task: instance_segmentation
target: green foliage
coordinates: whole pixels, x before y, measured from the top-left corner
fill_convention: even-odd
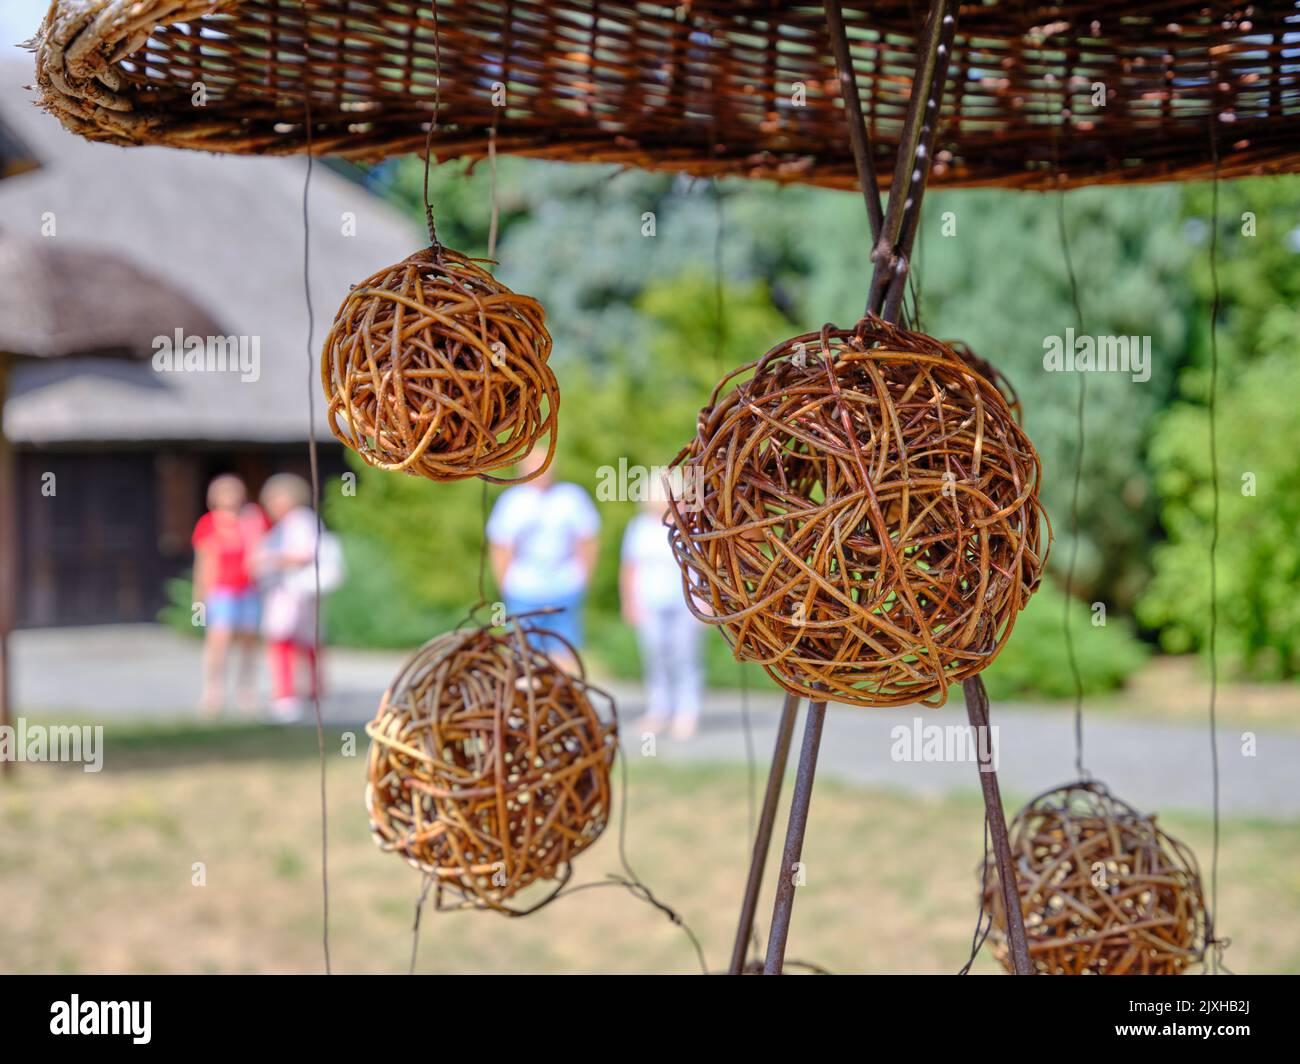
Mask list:
[[[341,637],[344,631],[359,638],[370,631],[379,645],[400,645],[404,642],[422,642],[438,632],[437,623],[453,613],[463,616],[477,598],[479,544],[482,537],[485,485],[473,480],[439,485],[417,477],[372,469],[349,451],[346,458],[357,474],[355,495],[333,490],[323,500],[326,523],[340,534],[344,542],[348,567],[346,582],[336,595],[339,615],[361,609],[373,614],[369,621],[330,622]],[[378,634],[401,609],[410,619],[428,615],[431,630],[413,641]],[[490,574],[486,575],[487,591],[491,593]]]
[[[1219,647],[1246,674],[1270,680],[1300,675],[1300,544],[1300,455],[1294,441],[1296,397],[1300,392],[1300,365],[1293,350],[1300,316],[1293,308],[1274,307],[1258,324],[1259,347],[1255,359],[1220,382],[1217,420],[1220,491],[1220,531],[1218,550]],[[1214,505],[1208,444],[1209,411],[1199,403],[1183,402],[1161,417],[1152,456],[1163,504],[1162,517],[1169,541],[1154,548],[1155,577],[1138,607],[1141,621],[1161,630],[1161,643],[1168,651],[1185,652],[1207,647],[1210,617],[1209,556]]]
[[[1288,176],[1219,182],[1218,275],[1221,307],[1218,322],[1221,362],[1227,374],[1270,351],[1269,322],[1277,308],[1300,306],[1300,226],[1295,207],[1300,198],[1300,176]],[[1197,251],[1186,277],[1200,305],[1192,318],[1193,334],[1192,351],[1195,370],[1184,375],[1181,388],[1186,396],[1204,401],[1208,394],[1209,334],[1209,310],[1213,297],[1213,279],[1210,268],[1211,220],[1213,216],[1215,189],[1210,183],[1187,184],[1183,202],[1184,226]]]
[[[167,581],[164,588],[167,602],[159,611],[156,620],[174,631],[197,638],[202,635],[202,629],[192,624],[193,584],[191,570]]]
[[[1042,494],[1056,536],[1053,564],[1059,577],[1071,552],[1071,500],[1078,456],[1076,407],[1081,383],[1086,389],[1085,442],[1079,500],[1080,539],[1074,588],[1089,600],[1105,600],[1112,609],[1128,609],[1149,575],[1145,545],[1156,527],[1155,502],[1145,462],[1151,416],[1170,400],[1186,353],[1190,297],[1184,275],[1191,248],[1180,221],[1180,189],[1172,187],[1078,190],[1065,196],[978,191],[937,193],[928,198],[920,252],[926,327],[940,336],[961,338],[1007,374],[1023,399],[1026,429],[1044,461]],[[1043,369],[1044,338],[1079,331],[1058,227],[1062,210],[1082,306],[1084,333],[1095,336],[1151,336],[1151,379],[1138,383],[1125,374],[1050,373]],[[954,236],[942,236],[945,212],[957,229]]]
[[[990,697],[996,700],[1035,698],[1069,698],[1075,695],[1074,679],[1070,667],[1064,628],[1066,599],[1061,591],[1045,582],[1021,612],[1006,648],[983,674]],[[1070,633],[1085,697],[1120,688],[1146,661],[1151,651],[1134,636],[1128,621],[1109,612],[1105,626],[1093,625],[1091,611],[1084,603],[1070,599]]]
[[[926,197],[914,274],[926,332],[963,340],[1006,372],[1024,400],[1027,430],[1044,458],[1043,496],[1057,536],[1051,565],[1058,588],[1066,561],[1077,547],[1075,590],[1083,602],[1106,601],[1112,621],[1105,630],[1079,624],[1080,645],[1115,645],[1080,665],[1090,685],[1112,686],[1141,658],[1120,623],[1159,569],[1140,615],[1170,649],[1189,649],[1203,642],[1205,500],[1195,407],[1207,394],[1210,184],[1083,189],[1064,196],[980,190],[935,191]],[[825,322],[850,323],[860,314],[870,267],[870,239],[857,195],[733,180],[711,182],[597,166],[560,165],[502,157],[496,175],[502,280],[544,302],[556,344],[553,362],[563,394],[557,474],[594,492],[601,466],[666,464],[689,438],[697,411],[722,371],[760,356],[772,343]],[[361,468],[357,499],[331,499],[326,514],[334,525],[374,550],[338,596],[370,604],[354,637],[371,641],[405,628],[397,609],[433,626],[475,600],[484,495],[480,484],[438,485]],[[1270,335],[1273,308],[1300,303],[1294,205],[1300,178],[1235,181],[1220,184],[1221,397],[1236,386],[1236,373],[1262,357]],[[1289,623],[1285,603],[1300,598],[1284,541],[1257,540],[1242,515],[1221,558],[1223,588],[1251,589],[1224,625],[1242,629],[1235,652],[1256,674],[1289,674],[1293,652],[1260,633]],[[1087,334],[1152,337],[1151,379],[1140,384],[1121,374],[1046,373],[1043,340],[1078,328],[1059,229],[1065,224]],[[1021,694],[1072,694],[1059,683],[1062,646],[1050,588],[1038,594],[992,676]],[[471,254],[485,254],[491,215],[491,168],[453,163],[434,168],[430,187],[443,240]],[[602,502],[602,548],[590,610],[593,650],[621,668],[631,644],[618,635],[616,575],[619,540],[634,503]],[[370,184],[421,216],[423,164],[413,159],[374,168]],[[1088,391],[1077,544],[1071,541],[1070,509],[1077,455],[1075,413],[1081,382]],[[1276,440],[1285,387],[1276,387],[1265,415]],[[1261,499],[1267,483],[1263,461],[1224,453],[1243,469],[1259,465]],[[725,281],[723,321],[717,318],[715,281],[718,270]],[[1156,417],[1181,395],[1189,404],[1167,420]],[[1153,554],[1162,524],[1171,544]],[[1289,473],[1272,464],[1267,473],[1286,483]],[[1278,529],[1292,511],[1277,503]],[[1239,472],[1224,466],[1229,489]]]
[[[406,575],[385,552],[383,545],[372,537],[348,531],[341,538],[347,570],[344,584],[329,596],[324,612],[325,633],[329,642],[336,645],[402,649],[417,646],[458,622],[464,614],[422,595],[411,594]]]

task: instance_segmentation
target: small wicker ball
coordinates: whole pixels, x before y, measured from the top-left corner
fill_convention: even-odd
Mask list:
[[[1038,500],[1039,458],[997,388],[942,342],[869,317],[850,330],[829,327],[785,342],[722,380],[699,418],[695,439],[673,461],[675,483],[666,520],[689,606],[701,621],[721,627],[738,660],[757,662],[789,693],[865,706],[944,703],[949,686],[977,673],[995,659],[1042,574],[1050,533]]]
[[[531,644],[528,633],[512,623],[503,635],[486,628],[451,632],[429,642],[409,659],[386,693],[367,734],[371,739],[366,800],[375,842],[436,879],[438,908],[486,908],[513,915],[524,914],[504,902],[536,882],[556,881],[550,894],[528,912],[554,897],[569,878],[573,858],[597,839],[610,818],[610,772],[617,746],[616,712],[609,696],[561,669]],[[597,712],[594,700],[604,700],[603,712]]]
[[[515,294],[474,261],[451,249],[431,246],[355,285],[338,310],[322,352],[321,373],[329,426],[337,438],[375,468],[412,473],[438,482],[477,477],[500,484],[518,481],[490,475],[521,460],[544,435],[550,435],[546,463],[523,480],[542,472],[553,456],[559,396],[557,382],[547,362],[552,348],[541,305],[535,299]]]
[[[1038,974],[1175,975],[1202,959],[1207,938],[1208,919],[1197,863],[1188,848],[1156,826],[1156,822],[1111,795],[1099,782],[1079,782],[1047,792],[1030,802],[1016,815],[1010,827],[1011,844],[1030,955]],[[1009,972],[1013,969],[1007,945],[1005,914],[995,861],[990,857],[984,870],[985,902],[993,916],[992,940],[995,956]]]

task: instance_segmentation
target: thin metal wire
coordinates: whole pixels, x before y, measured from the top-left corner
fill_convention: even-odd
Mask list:
[[[436,234],[436,227],[429,189],[430,175],[430,161],[433,135],[437,127],[441,103],[441,58],[437,0],[430,0],[434,46],[434,108],[426,134],[423,173],[423,194],[426,222],[431,246],[436,250],[441,248],[441,244]]]
[[[583,892],[604,887],[620,886],[637,898],[661,912],[670,922],[681,929],[691,943],[703,974],[708,975],[710,971],[700,939],[676,910],[658,898],[632,867],[627,855],[626,842],[628,810],[628,758],[620,740],[620,808],[617,840],[619,861],[623,871],[622,875],[611,873],[603,880],[562,888],[548,900],[555,901]]]
[[[422,884],[415,907],[412,934],[412,944],[408,975],[414,975],[416,967],[423,906],[436,877],[426,873],[423,877]]]
[[[491,209],[487,250],[487,258],[495,261],[499,227],[499,206],[496,137],[498,116],[494,115],[492,127],[489,132],[489,164]]]
[[[715,304],[714,357],[715,371],[720,375],[724,368],[722,364],[726,340],[724,268],[725,213],[723,196],[719,180],[715,177],[711,182],[715,202],[716,220],[714,248],[714,286]],[[747,839],[754,839],[757,822],[757,757],[749,701],[748,680],[745,663],[737,662],[740,697],[740,709],[746,756],[747,776]],[[757,927],[751,927],[751,948],[756,955],[761,949],[761,940]]]
[[[315,432],[315,395],[317,368],[314,347],[314,315],[310,284],[310,240],[309,193],[313,169],[311,88],[308,76],[311,62],[309,46],[309,16],[306,3],[302,0],[303,26],[303,61],[306,155],[306,165],[302,194],[303,248],[303,281],[308,325],[306,342],[308,419],[307,434],[313,511],[316,518],[316,534],[313,555],[315,598],[313,605],[312,697],[318,745],[321,834],[322,941],[326,974],[332,974],[329,937],[328,830],[325,743],[320,698],[320,599],[321,595],[320,544],[323,533],[323,523],[320,511],[320,485],[318,456]]]
[[[1217,643],[1218,614],[1217,599],[1217,555],[1220,533],[1220,491],[1217,430],[1217,400],[1219,359],[1217,329],[1221,300],[1218,271],[1219,187],[1219,161],[1217,135],[1217,114],[1212,111],[1209,118],[1212,161],[1213,165],[1210,255],[1212,298],[1210,322],[1210,383],[1208,409],[1210,470],[1213,501],[1209,564],[1210,586],[1209,622],[1209,665],[1210,671],[1209,728],[1212,786],[1213,828],[1209,914],[1210,966],[1214,974],[1219,974],[1222,964],[1220,953],[1224,943],[1218,938],[1216,925],[1220,842],[1220,784],[1217,739],[1217,690],[1218,686]]]
[[[1068,663],[1075,691],[1074,708],[1075,769],[1079,779],[1089,778],[1083,763],[1083,684],[1071,627],[1071,611],[1080,539],[1079,496],[1084,464],[1085,442],[1085,418],[1087,391],[1087,374],[1079,371],[1076,410],[1076,431],[1075,464],[1071,501],[1071,543],[1066,575],[1063,614],[1063,631]],[[1074,268],[1065,214],[1065,188],[1057,187],[1057,227],[1079,336],[1086,332],[1081,304],[1077,276]],[[1059,183],[1059,142],[1054,148],[1053,161]]]
[[[957,974],[964,975],[969,973],[980,950],[989,936],[993,926],[992,912],[986,907],[985,900],[988,896],[989,844],[989,820],[987,810],[983,822],[983,853],[981,861],[981,879],[980,902],[975,929],[973,933],[970,956]]]

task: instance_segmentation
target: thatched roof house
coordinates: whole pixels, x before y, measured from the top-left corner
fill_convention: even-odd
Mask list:
[[[202,509],[205,482],[217,472],[239,471],[254,489],[274,470],[305,468],[309,378],[315,394],[317,438],[328,442],[317,376],[309,371],[303,275],[303,159],[250,158],[95,144],[72,135],[33,105],[28,64],[0,62],[0,118],[13,167],[0,182],[0,269],[11,281],[0,295],[0,350],[25,357],[11,362],[3,428],[16,448],[20,626],[151,619],[162,602],[164,580],[189,565],[189,532]],[[313,360],[348,285],[421,246],[421,228],[359,185],[318,162],[310,182],[311,295],[315,316]],[[206,357],[167,361],[198,333]],[[328,443],[322,457],[327,475],[341,469],[341,450]],[[154,350],[138,350],[142,324],[157,321]],[[41,491],[51,473],[57,479],[57,496]]]
[[[157,373],[148,362],[109,367],[101,362],[28,364],[15,371],[5,422],[10,438],[20,444],[121,440],[161,442],[175,440],[285,441],[306,440],[306,312],[303,283],[302,160],[218,156],[156,148],[115,148],[72,136],[35,107],[25,86],[33,76],[26,63],[0,63],[0,121],[36,155],[38,169],[0,181],[0,240],[5,234],[102,249],[163,279],[207,310],[226,335],[258,338],[262,367],[257,381],[241,380],[240,373]],[[318,345],[348,285],[421,246],[419,227],[361,187],[317,163],[310,192],[312,297]],[[75,277],[68,277],[68,313],[76,314]]]

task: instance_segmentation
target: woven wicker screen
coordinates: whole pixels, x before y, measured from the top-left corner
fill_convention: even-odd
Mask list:
[[[822,4],[755,0],[697,0],[676,5],[575,0],[437,0],[442,74],[436,152],[440,158],[482,156],[494,123],[500,151],[564,160],[593,161],[851,187],[855,181]],[[932,178],[938,184],[1035,188],[1066,185],[1199,177],[1210,174],[1210,114],[1217,114],[1222,176],[1300,170],[1300,0],[1258,0],[1250,5],[1205,5],[1202,0],[1078,0],[1064,3],[988,0],[960,8],[943,131]],[[290,153],[304,150],[303,82],[311,84],[315,150],[364,160],[421,150],[435,94],[435,49],[429,0],[307,0],[310,62],[304,79],[303,0],[55,0],[38,46],[38,84],[46,106],[79,134],[120,144],[151,143],[235,153]],[[865,112],[888,176],[909,90],[913,48],[926,6],[904,0],[847,0],[844,6]]]

